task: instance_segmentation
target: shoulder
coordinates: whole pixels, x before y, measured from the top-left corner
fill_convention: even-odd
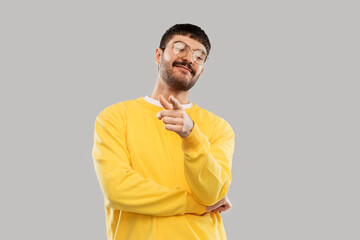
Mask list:
[[[230,124],[230,123],[220,116],[202,107],[198,106],[199,113],[201,117],[202,120],[212,124],[212,133],[219,132],[225,132],[233,136],[234,132]]]
[[[125,120],[128,113],[130,109],[134,109],[135,106],[136,108],[137,103],[137,99],[130,99],[132,100],[127,100],[115,103],[104,108],[98,113],[97,118],[105,118],[111,120]]]
[[[209,110],[202,107],[198,106],[199,114],[200,112],[201,117],[205,118],[209,120],[215,124],[220,124],[227,125],[231,126],[230,125],[225,119],[218,115],[210,111]]]
[[[137,104],[137,99],[130,99],[132,100],[127,100],[115,103],[106,107],[101,110],[100,114],[126,114],[127,110],[133,107]]]

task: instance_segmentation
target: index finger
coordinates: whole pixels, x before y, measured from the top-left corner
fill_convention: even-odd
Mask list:
[[[166,116],[167,117],[178,117],[179,113],[174,111],[175,110],[162,110],[157,113],[157,118],[160,119],[161,119]]]

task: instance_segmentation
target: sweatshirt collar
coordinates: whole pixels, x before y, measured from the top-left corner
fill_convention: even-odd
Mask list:
[[[159,100],[154,99],[147,95],[148,96],[144,96],[143,99],[148,102],[152,104],[157,106],[162,107],[162,105],[161,105]],[[192,107],[193,105],[193,103],[189,103],[187,104],[181,104],[184,109],[187,109]]]

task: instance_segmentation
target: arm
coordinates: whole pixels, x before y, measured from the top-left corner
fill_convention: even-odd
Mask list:
[[[182,139],[182,146],[184,153],[184,165],[186,178],[192,192],[198,201],[207,206],[212,205],[224,198],[228,190],[231,180],[231,171],[232,157],[234,150],[235,143],[234,140],[235,135],[229,124],[224,119],[217,119],[210,141],[200,130],[197,124],[194,121],[194,127],[188,136]]]
[[[161,110],[157,115],[158,119],[162,120],[165,124],[165,129],[176,132],[182,138],[182,148],[184,152],[184,168],[185,176],[191,191],[199,202],[207,206],[211,206],[220,201],[224,198],[226,194],[231,181],[231,165],[234,148],[234,133],[230,125],[222,118],[218,118],[214,125],[210,140],[201,132],[198,126],[188,115],[181,105],[178,99],[171,95],[169,97],[170,103],[160,94],[158,98],[162,106],[167,110]]]
[[[95,123],[94,144],[92,151],[96,173],[103,193],[106,200],[105,202],[109,207],[120,210],[136,213],[157,216],[170,216],[180,214],[190,213],[201,214],[205,212],[206,207],[195,200],[192,194],[177,186],[171,189],[156,183],[150,179],[146,179],[132,169],[129,159],[129,155],[126,145],[124,121],[121,116],[111,112],[106,109],[98,115]]]

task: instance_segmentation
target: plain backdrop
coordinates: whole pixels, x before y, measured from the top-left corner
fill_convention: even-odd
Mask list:
[[[1,222],[0,239],[106,239],[105,216],[102,193],[93,168],[92,150],[95,119],[102,109],[117,102],[137,98],[151,93],[156,81],[157,67],[154,61],[154,54],[163,33],[175,23],[193,23],[204,29],[211,40],[212,49],[203,74],[190,92],[189,100],[229,121],[236,134],[232,173],[232,181],[228,195],[234,207],[222,214],[229,240],[360,240],[360,195],[359,191],[360,145],[360,62],[359,1],[308,1],[223,1],[218,3],[207,1],[76,1],[0,1],[1,155],[0,181],[1,191],[0,218]]]

